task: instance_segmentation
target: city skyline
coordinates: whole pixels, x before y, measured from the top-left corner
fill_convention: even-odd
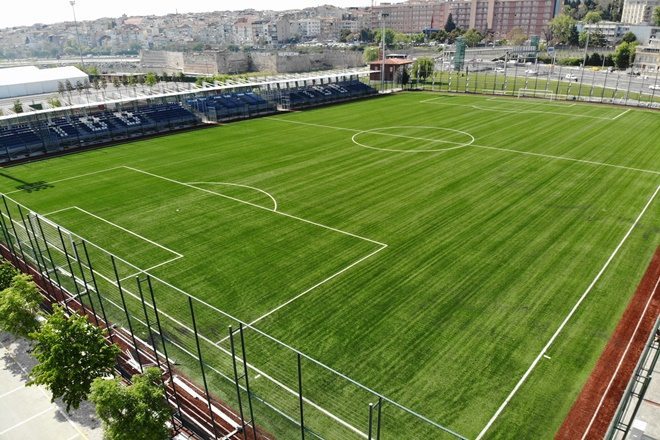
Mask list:
[[[90,0],[76,0],[75,8],[76,16],[79,21],[99,19],[105,17],[118,17],[124,14],[131,16],[148,15],[164,15],[173,13],[204,12],[210,12],[220,10],[241,10],[245,9],[266,10],[286,10],[320,6],[328,4],[340,7],[367,6],[371,4],[370,0],[281,0],[276,2],[261,0],[245,0],[240,2],[240,7],[224,4],[211,0],[195,0],[184,2],[173,0],[148,1],[138,2],[127,0],[117,0],[113,2],[94,2]],[[33,0],[28,3],[29,7],[7,9],[0,17],[0,28],[23,26],[29,26],[37,23],[48,24],[74,20],[69,0]],[[400,4],[401,0],[396,0],[391,2]]]

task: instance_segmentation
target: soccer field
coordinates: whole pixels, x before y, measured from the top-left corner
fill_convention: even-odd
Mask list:
[[[435,423],[467,438],[550,438],[559,427],[590,372],[660,242],[660,112],[554,101],[415,93],[406,93],[303,112],[295,112],[161,137],[7,168],[0,173],[0,191],[88,242],[100,291],[107,292],[105,308],[111,321],[125,322],[112,286],[117,280],[101,248],[117,256],[118,271],[138,332],[146,337],[135,277],[150,273],[170,350],[180,369],[198,380],[187,293],[197,299],[195,311],[212,393],[235,406],[227,326],[242,321],[261,331],[245,328],[250,386],[266,403],[254,399],[255,423],[283,439],[301,435],[291,420],[299,420],[296,354],[270,336],[332,369],[304,357],[305,417],[311,438],[366,438],[370,403],[378,403],[377,393],[387,398],[382,405],[382,438],[451,438]],[[66,266],[62,256],[50,255],[60,268]]]

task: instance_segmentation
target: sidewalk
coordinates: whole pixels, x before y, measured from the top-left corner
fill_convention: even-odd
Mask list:
[[[100,420],[96,417],[93,407],[85,401],[78,410],[73,410],[71,414],[66,414],[65,405],[58,401],[50,403],[51,393],[42,386],[26,386],[28,372],[35,364],[33,357],[26,352],[30,347],[27,341],[0,332],[0,440],[16,440],[46,438],[56,440],[72,440],[76,439],[101,440],[103,436]]]

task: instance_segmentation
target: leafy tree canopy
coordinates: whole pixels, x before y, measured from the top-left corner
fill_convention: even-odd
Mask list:
[[[20,336],[27,337],[39,328],[39,322],[37,321],[41,300],[41,296],[36,285],[32,280],[30,276],[22,274],[18,274],[13,277],[9,286],[0,292],[0,328]],[[2,271],[5,278],[9,272],[6,268]]]
[[[112,375],[116,357],[119,352],[117,345],[108,345],[101,329],[89,323],[85,317],[75,314],[67,318],[62,308],[56,306],[53,313],[39,331],[30,334],[35,340],[35,348],[33,352],[38,362],[31,372],[29,385],[37,384],[46,386],[52,393],[53,400],[60,397],[67,406],[67,412],[72,407],[77,409],[81,402],[87,398],[93,380],[99,377]]]
[[[165,440],[170,438],[166,423],[171,416],[171,410],[165,398],[160,370],[156,368],[149,368],[141,375],[135,375],[132,379],[132,385],[124,386],[118,379],[108,380],[100,378],[94,380],[91,388],[90,399],[96,406],[97,413],[103,422],[105,430],[105,436],[107,440]]]

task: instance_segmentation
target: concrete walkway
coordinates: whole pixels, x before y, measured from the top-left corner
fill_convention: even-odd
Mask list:
[[[6,333],[0,333],[0,440],[14,440],[46,438],[56,440],[71,440],[78,439],[101,440],[103,435],[100,423],[91,404],[84,402],[78,410],[72,410],[72,414],[66,414],[66,405],[58,401],[51,403],[51,393],[42,386],[26,386],[28,372],[35,364],[35,360],[28,352],[30,345],[26,340],[16,338]]]

